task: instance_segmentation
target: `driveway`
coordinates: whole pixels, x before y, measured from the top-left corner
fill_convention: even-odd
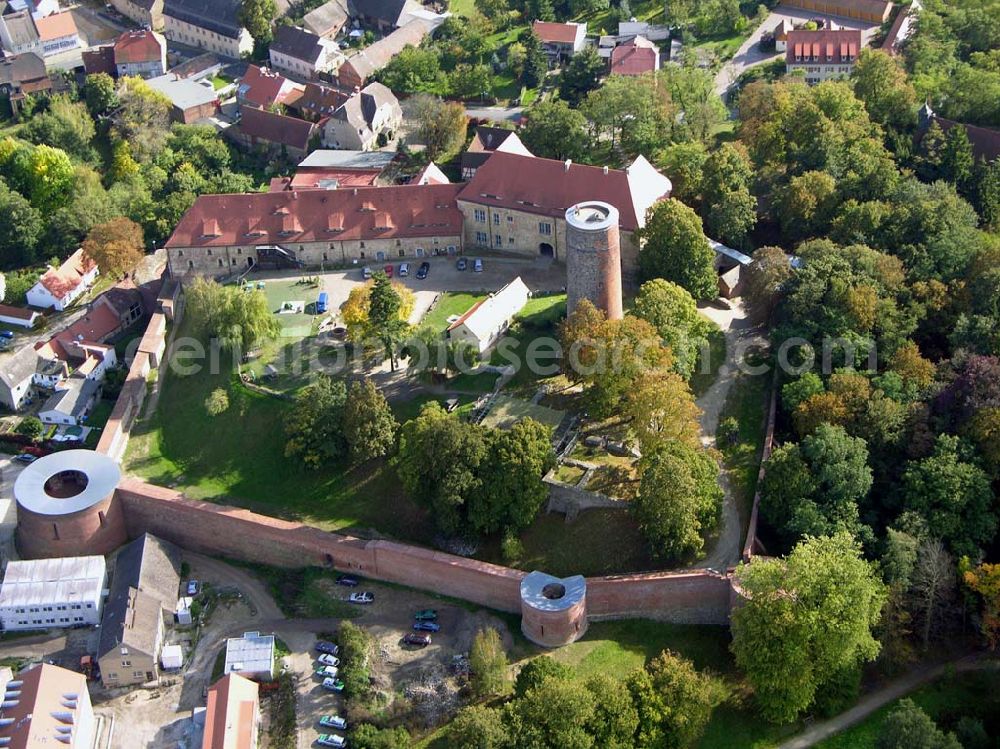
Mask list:
[[[743,72],[750,68],[783,56],[783,52],[763,52],[758,45],[764,33],[772,31],[783,20],[788,20],[795,24],[802,24],[811,19],[829,18],[842,28],[862,30],[862,46],[868,46],[878,26],[853,19],[845,18],[779,5],[753,32],[741,46],[732,59],[725,64],[715,77],[715,88],[718,95],[724,97]]]

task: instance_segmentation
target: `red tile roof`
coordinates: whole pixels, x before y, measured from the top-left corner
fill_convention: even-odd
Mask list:
[[[41,277],[40,282],[54,297],[61,299],[75,289],[83,282],[83,278],[95,265],[94,261],[85,256],[82,247],[75,252],[57,269],[51,268]]]
[[[534,157],[528,157],[496,151],[476,172],[471,181],[462,187],[458,199],[474,203],[501,207],[553,217],[563,217],[567,208],[581,201],[596,200],[607,202],[619,209],[621,227],[628,231],[636,230],[639,224],[627,174],[624,170],[610,169],[605,174],[603,168],[570,163],[568,169],[564,162]]]
[[[953,127],[958,126],[965,128],[975,159],[980,159],[990,162],[1000,157],[1000,130],[965,124],[950,120],[934,115],[933,119],[945,133]]]
[[[861,31],[852,29],[822,30],[812,31],[797,28],[787,34],[786,64],[802,64],[812,62],[821,63],[846,63],[855,61],[862,46]]]
[[[118,74],[115,64],[115,54],[114,47],[110,45],[106,45],[87,50],[83,50],[81,54],[86,74],[105,73],[114,77]]]
[[[644,44],[634,41],[615,47],[612,51],[610,73],[622,75],[641,75],[646,73],[653,72],[657,69],[658,53],[656,48],[649,41]]]
[[[560,23],[539,21],[535,20],[532,27],[535,34],[544,42],[566,44],[574,44],[577,38],[578,28],[578,24],[572,23]]]
[[[0,304],[0,316],[8,317],[17,319],[30,320],[39,313],[29,309],[2,304]]]
[[[397,237],[454,236],[462,233],[462,217],[455,200],[462,185],[401,186],[200,196],[183,217],[165,246],[169,248],[269,245],[279,243],[328,242],[338,240],[359,240]]]
[[[237,89],[241,99],[258,107],[266,108],[276,103],[282,104],[289,103],[290,99],[295,99],[302,93],[297,89],[282,93],[283,86],[288,82],[286,78],[278,73],[266,67],[262,68],[251,64],[241,79]]]
[[[96,302],[87,313],[76,322],[53,337],[52,341],[77,341],[102,342],[118,331],[122,324],[119,315],[107,304]]]
[[[259,708],[258,685],[254,682],[237,674],[230,673],[218,680],[208,691],[202,749],[253,749],[254,741],[256,714]]]
[[[77,33],[76,27],[76,23],[73,19],[73,14],[67,10],[60,13],[54,13],[50,16],[35,19],[35,28],[38,29],[38,38],[45,42],[49,42],[55,39],[60,39],[65,36],[72,36]]]
[[[247,137],[272,143],[280,144],[306,151],[308,147],[317,124],[296,118],[290,117],[251,107],[240,107],[241,119],[239,125],[240,132]]]
[[[162,58],[160,42],[151,30],[139,30],[137,31],[126,31],[119,36],[114,45],[115,64],[143,63],[158,61]]]

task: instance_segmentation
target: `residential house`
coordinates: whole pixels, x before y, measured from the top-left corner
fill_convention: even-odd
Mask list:
[[[37,354],[32,346],[25,346],[11,353],[0,354],[0,402],[8,409],[12,411],[18,411],[25,405],[30,402],[33,395],[33,386],[39,359]]]
[[[407,46],[417,47],[434,29],[435,25],[420,19],[414,19],[383,38],[363,49],[356,52],[341,65],[337,73],[337,79],[340,85],[349,89],[364,86],[374,74],[382,69]]]
[[[117,11],[131,20],[141,27],[147,27],[155,31],[160,32],[164,30],[165,23],[164,18],[164,0],[110,0],[111,4]]]
[[[318,124],[252,107],[241,108],[239,124],[231,127],[226,131],[227,135],[246,148],[261,146],[271,149],[284,149],[291,157],[300,157],[308,153],[313,140],[319,136]]]
[[[5,2],[0,1],[0,48],[8,55],[19,55],[27,53],[34,53],[43,57],[43,51],[38,31],[29,10],[12,11]]]
[[[110,688],[140,684],[155,680],[159,674],[159,657],[165,633],[165,616],[173,617],[179,590],[179,553],[173,545],[147,533],[126,545],[117,553],[110,589],[101,623],[98,659],[104,687]]]
[[[281,105],[287,106],[297,102],[303,94],[303,88],[269,68],[250,64],[237,87],[237,102],[241,107],[246,106],[268,109]]]
[[[12,749],[44,749],[48,747],[67,747],[71,749],[91,749],[96,739],[96,725],[85,675],[50,663],[41,663],[22,670],[16,677],[3,685],[3,700],[0,706],[0,746]]]
[[[5,0],[6,12],[15,12],[26,11],[30,13],[33,19],[38,19],[60,11],[58,0]],[[0,10],[4,10],[1,5]]]
[[[277,27],[274,37],[269,47],[269,58],[273,67],[308,79],[317,77],[321,74],[334,72],[345,58],[338,45],[334,42],[298,27],[282,25]]]
[[[355,151],[375,150],[391,142],[402,123],[402,111],[396,96],[382,83],[373,82],[346,100],[326,121],[323,138],[325,146],[336,149],[342,148]]]
[[[480,126],[476,128],[470,146],[462,155],[461,161],[462,179],[467,181],[472,179],[477,169],[484,164],[493,152],[497,151],[517,154],[528,157],[533,156],[513,130],[495,127]]]
[[[243,677],[259,681],[269,681],[274,678],[275,656],[275,635],[262,635],[258,632],[245,632],[242,637],[227,638],[223,673],[227,675],[232,674],[238,674]]]
[[[615,48],[612,52],[610,59],[610,74],[617,75],[637,76],[657,71],[660,67],[660,52],[656,44],[641,36],[636,36],[631,40]]]
[[[20,103],[26,95],[41,92],[48,92],[52,90],[53,84],[47,73],[44,62],[40,56],[32,51],[17,55],[0,58],[0,97],[7,97],[11,104],[14,114],[18,114]]]
[[[392,30],[403,26],[411,21],[413,12],[422,10],[422,5],[414,0],[354,0],[350,6],[351,15],[355,16],[364,26],[374,27],[383,32]]]
[[[481,354],[493,346],[507,330],[511,322],[527,303],[530,293],[521,278],[517,277],[497,292],[476,303],[447,328],[446,335],[450,340],[464,342],[474,347]]]
[[[26,298],[29,305],[43,309],[53,308],[57,311],[63,311],[70,305],[92,285],[99,272],[96,263],[85,255],[81,247],[64,261],[58,269],[50,266],[43,276],[27,293]]]
[[[229,58],[237,59],[253,50],[253,41],[249,33],[239,22],[240,0],[164,0],[164,33],[169,40],[201,48]]]
[[[147,79],[164,75],[167,71],[167,63],[166,59],[167,47],[166,39],[159,33],[146,29],[135,31],[127,31],[120,35],[113,46],[115,66],[117,77],[136,76]]]
[[[31,329],[34,326],[38,319],[42,317],[41,313],[37,311],[15,306],[0,304],[0,323],[22,327]]]
[[[918,112],[918,126],[917,139],[922,139],[931,124],[936,123],[945,134],[953,127],[960,127],[965,130],[972,149],[974,161],[992,162],[1000,157],[1000,130],[961,123],[938,116],[932,109],[929,103],[925,103]]]
[[[855,66],[862,44],[861,30],[851,29],[827,29],[814,31],[803,29],[795,29],[787,33],[786,72],[790,74],[799,71],[804,72],[806,83],[813,84],[826,80],[849,77]]]
[[[292,109],[296,110],[302,118],[314,122],[330,117],[351,95],[332,87],[313,82],[305,83],[304,92],[290,105]]]
[[[309,12],[303,18],[303,24],[304,28],[316,35],[327,39],[335,39],[347,23],[349,16],[349,11],[347,5],[347,0],[327,0],[329,1]]]
[[[572,22],[566,23],[548,22],[535,20],[532,25],[533,32],[539,37],[550,60],[557,63],[561,60],[570,57],[584,48],[587,26],[585,22],[580,23]]]
[[[235,673],[231,673],[224,676],[209,688],[205,716],[205,725],[202,737],[201,749],[257,749],[259,741],[260,719],[259,690],[258,684]]]
[[[81,47],[81,40],[72,14],[69,10],[36,19],[35,23],[42,48],[42,54],[46,57],[54,55]]]
[[[795,28],[789,18],[783,18],[774,28],[772,34],[775,44],[775,52],[786,52],[787,48],[787,34]]]
[[[180,78],[174,72],[170,72],[147,81],[150,87],[166,95],[172,103],[171,118],[176,122],[188,124],[213,116],[220,110],[220,101],[210,79]]]
[[[893,5],[891,0],[785,0],[784,5],[795,8],[799,8],[822,15],[837,16],[863,21],[870,24],[879,25],[887,21],[891,13]]]
[[[117,76],[117,68],[115,64],[115,51],[113,45],[104,45],[82,50],[81,56],[86,76],[101,73],[107,74],[113,78]]]
[[[669,197],[672,187],[670,180],[659,172],[643,157],[639,156],[624,170],[582,165],[497,151],[477,170],[473,179],[464,186],[458,196],[458,206],[464,217],[464,246],[469,247],[563,258],[565,249],[565,210],[584,200],[599,200],[615,206],[619,210],[622,276],[633,276],[637,270],[639,243],[635,234],[644,225],[647,209],[660,200]]]
[[[200,196],[181,220],[166,245],[170,275],[176,279],[189,274],[222,275],[266,261],[277,247],[303,264],[318,267],[324,263],[381,262],[399,258],[418,258],[433,254],[458,252],[462,243],[462,215],[454,201],[463,185],[417,185]]]
[[[101,391],[100,382],[74,374],[56,385],[54,393],[43,403],[37,416],[44,424],[67,425],[76,426],[81,424],[89,414]]]
[[[8,562],[0,590],[0,623],[5,631],[30,630],[98,624],[103,600],[102,595],[106,578],[105,560],[102,555]]]

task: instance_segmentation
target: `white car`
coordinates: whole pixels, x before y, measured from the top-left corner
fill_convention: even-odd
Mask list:
[[[325,666],[331,666],[335,667],[339,666],[340,662],[339,658],[329,654],[322,654],[317,657],[317,662]]]
[[[368,604],[374,602],[374,594],[370,592],[367,591],[363,592],[357,592],[351,593],[348,600],[352,603],[363,604]]]
[[[335,749],[340,749],[347,746],[347,740],[339,735],[333,734],[321,734],[316,741],[317,745],[325,747],[332,747]]]

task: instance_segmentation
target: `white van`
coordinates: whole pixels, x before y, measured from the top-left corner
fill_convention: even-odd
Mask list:
[[[409,270],[407,262],[403,262],[399,264],[398,274],[400,277],[404,277],[408,276],[408,272]]]

